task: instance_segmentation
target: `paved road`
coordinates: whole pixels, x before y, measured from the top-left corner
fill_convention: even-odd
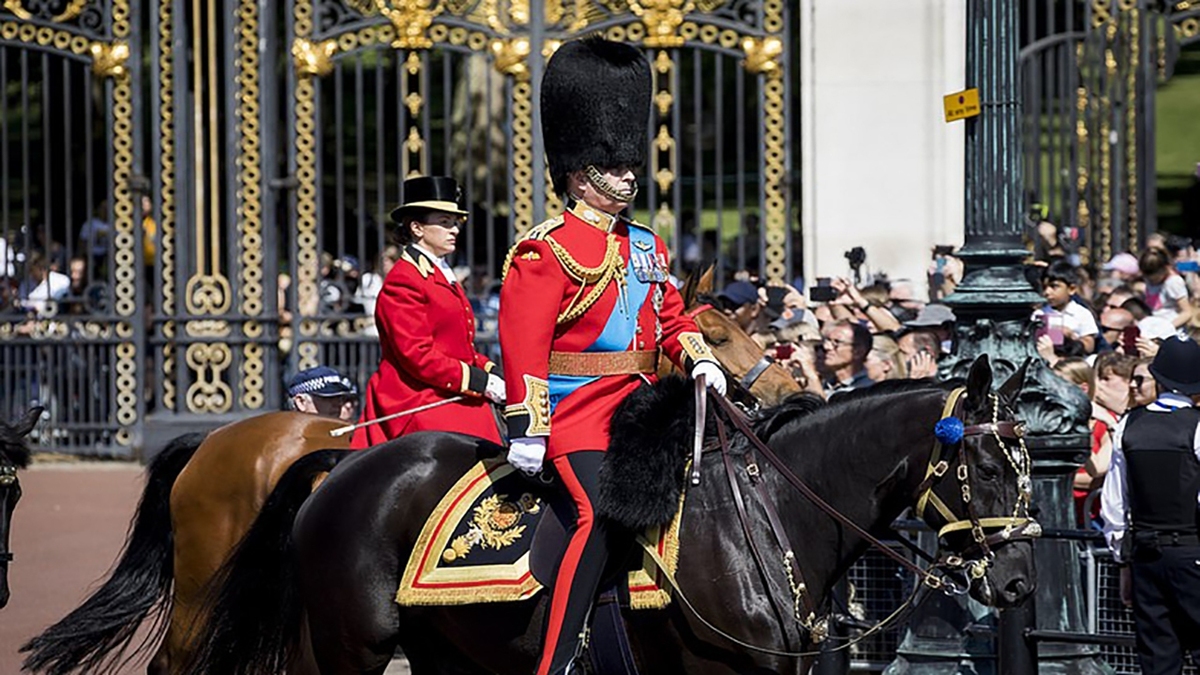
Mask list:
[[[78,605],[97,579],[103,577],[116,559],[143,486],[142,467],[132,464],[57,464],[36,466],[19,474],[24,495],[14,514],[10,545],[16,559],[10,568],[11,602],[0,613],[0,674],[17,674],[20,667],[19,646]],[[112,675],[144,673],[145,657]],[[408,674],[408,667],[400,659],[387,671],[391,675]]]

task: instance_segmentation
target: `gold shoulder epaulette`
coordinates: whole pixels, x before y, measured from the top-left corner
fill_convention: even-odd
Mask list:
[[[560,214],[543,222],[527,231],[521,240],[540,240],[545,238],[550,232],[564,224],[563,216]]]
[[[527,231],[509,250],[503,263],[501,281],[505,279],[519,244],[525,241],[531,241],[544,240],[550,232],[563,224],[563,218],[561,214],[543,222]],[[529,256],[538,256],[537,252],[529,252],[524,255]],[[539,259],[535,257],[529,259]]]
[[[649,231],[653,233],[654,229],[650,226],[631,219],[627,221],[630,226],[637,227]]]

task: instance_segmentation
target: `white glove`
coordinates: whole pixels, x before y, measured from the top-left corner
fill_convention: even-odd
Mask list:
[[[701,361],[694,366],[691,372],[691,376],[695,379],[699,379],[703,375],[705,378],[707,386],[711,388],[722,396],[726,394],[727,386],[724,373],[718,365],[710,361]]]
[[[487,382],[485,387],[484,396],[491,401],[498,404],[504,404],[506,399],[506,388],[505,381],[496,375],[492,374],[488,374]]]
[[[527,437],[513,439],[510,444],[506,460],[516,469],[530,476],[537,474],[542,468],[546,449],[546,439],[542,437]]]

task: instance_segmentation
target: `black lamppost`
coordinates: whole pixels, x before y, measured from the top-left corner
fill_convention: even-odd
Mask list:
[[[1029,425],[1027,442],[1034,461],[1034,505],[1039,520],[1046,529],[1074,528],[1071,479],[1091,448],[1087,424],[1091,408],[1083,392],[1053,374],[1035,352],[1031,313],[1043,300],[1026,278],[1023,262],[1029,255],[1021,239],[1024,221],[1021,143],[1022,110],[1018,84],[1018,3],[1011,0],[967,0],[967,86],[979,88],[980,116],[966,120],[966,203],[965,244],[961,253],[967,270],[963,281],[946,301],[957,315],[957,353],[940,368],[942,377],[964,376],[976,356],[988,354],[1000,383],[1028,358],[1033,358],[1017,413]],[[1033,668],[1056,673],[1112,672],[1100,662],[1094,647],[1049,643],[1020,642],[1034,615],[1038,626],[1059,631],[1082,632],[1084,605],[1078,552],[1074,542],[1043,540],[1035,544],[1039,589],[1026,605],[994,615],[966,598],[936,598],[916,612],[889,673],[1021,673]],[[1026,649],[997,650],[998,634],[1005,634]]]

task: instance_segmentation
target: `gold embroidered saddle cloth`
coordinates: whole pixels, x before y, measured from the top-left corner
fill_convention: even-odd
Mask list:
[[[401,605],[454,605],[525,600],[543,588],[537,577],[547,577],[546,566],[532,561],[554,559],[565,544],[562,535],[563,525],[553,509],[535,495],[530,483],[500,457],[478,461],[445,495],[425,523],[407,563],[395,599]],[[667,581],[649,553],[639,548],[636,568],[626,574],[631,606],[639,609],[662,608],[670,602]],[[644,540],[652,542],[658,557],[673,575],[678,563],[678,538],[683,499],[671,524],[646,531]]]

